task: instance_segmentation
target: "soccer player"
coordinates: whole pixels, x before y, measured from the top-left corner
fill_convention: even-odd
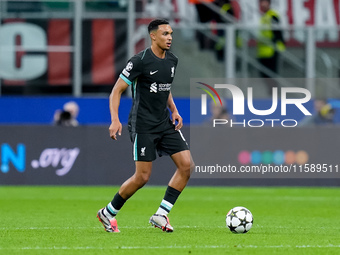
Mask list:
[[[156,213],[151,216],[149,222],[156,227],[168,232],[174,231],[167,216],[177,199],[189,180],[191,172],[194,167],[188,146],[180,130],[183,125],[182,118],[179,114],[170,91],[178,60],[176,56],[169,51],[172,41],[173,31],[167,20],[156,19],[150,22],[148,30],[151,40],[151,46],[131,58],[120,75],[110,95],[110,110],[112,122],[109,128],[111,138],[117,141],[117,134],[121,136],[122,126],[119,120],[118,109],[120,102],[121,94],[131,85],[133,104],[129,116],[128,127],[133,147],[133,157],[135,161],[135,174],[124,182],[110,203],[98,211],[97,216],[107,232],[119,232],[115,217],[124,204],[135,192],[146,184],[151,174],[152,163],[156,158],[156,151],[160,155],[170,155],[177,168],[169,183],[162,201]]]

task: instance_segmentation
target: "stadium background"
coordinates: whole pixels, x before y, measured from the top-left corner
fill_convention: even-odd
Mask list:
[[[222,77],[231,78],[257,78],[262,67],[256,60],[255,35],[252,31],[257,29],[259,14],[256,0],[231,0],[236,16],[232,19],[227,16],[225,23],[199,24],[194,6],[183,0],[145,1],[0,1],[0,12],[0,147],[1,163],[0,184],[36,184],[99,185],[119,184],[133,172],[133,163],[130,155],[131,145],[128,141],[126,126],[120,142],[116,144],[109,139],[107,128],[110,122],[108,106],[108,96],[117,77],[130,56],[150,44],[145,27],[153,17],[161,16],[170,20],[175,32],[172,50],[180,59],[173,88],[176,103],[186,126],[183,131],[189,138],[189,127],[201,123],[190,123],[190,78]],[[314,80],[305,86],[312,92],[313,98],[324,98],[336,109],[339,105],[340,41],[339,32],[340,16],[340,2],[336,0],[273,1],[273,7],[281,13],[282,25],[288,48],[281,58],[279,75],[274,77],[284,81],[290,78],[307,78]],[[279,128],[277,132],[277,143],[265,139],[267,132],[265,128],[254,136],[248,135],[248,146],[242,149],[252,151],[258,149],[256,136],[263,137],[260,147],[270,150],[305,150],[317,162],[323,161],[326,155],[333,155],[338,149],[337,135],[340,111],[336,111],[333,127],[309,127],[301,133],[299,146],[281,145]],[[193,179],[191,185],[339,185],[338,179],[233,179]],[[79,120],[80,126],[72,128],[52,126],[54,112],[69,101],[76,101],[80,107]],[[161,171],[154,171],[150,184],[165,185],[173,170],[170,159],[162,158],[154,164]],[[226,57],[221,61],[217,60],[215,51],[211,45],[217,41],[217,29],[224,29],[227,36],[225,47]],[[270,100],[262,83],[255,79],[255,105],[266,105]],[[120,113],[122,123],[126,125],[131,100],[127,92],[121,102]],[[195,35],[198,30],[207,36],[208,48],[201,50]],[[242,46],[237,47],[232,39],[237,35],[242,36]],[[64,169],[67,174],[57,175],[58,169]],[[306,107],[313,112],[313,100]],[[233,136],[231,144],[238,142],[237,136]],[[237,158],[230,158],[231,163],[238,164]],[[319,77],[329,82],[317,82]],[[121,171],[127,167],[129,171]]]

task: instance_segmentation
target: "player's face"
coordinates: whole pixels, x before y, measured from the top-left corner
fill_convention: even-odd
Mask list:
[[[270,2],[265,0],[261,0],[260,3],[260,8],[261,12],[265,13],[266,12],[270,9]]]
[[[169,25],[163,24],[165,25],[160,25],[159,24],[158,29],[154,34],[154,39],[157,46],[163,50],[169,50],[171,46],[173,30],[172,30],[170,25]]]

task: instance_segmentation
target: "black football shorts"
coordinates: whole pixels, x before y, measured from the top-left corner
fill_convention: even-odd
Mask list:
[[[180,130],[170,129],[160,133],[153,133],[149,134],[143,133],[136,133],[130,132],[130,137],[133,144],[133,157],[135,161],[155,161],[157,152],[159,156],[168,155],[172,155],[178,152],[190,149],[183,135]]]

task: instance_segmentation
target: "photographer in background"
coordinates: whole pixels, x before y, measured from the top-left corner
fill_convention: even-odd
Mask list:
[[[79,107],[77,103],[73,101],[72,101],[65,103],[63,107],[63,110],[57,110],[54,115],[54,125],[58,126],[62,126],[75,127],[79,125],[77,119],[79,111]]]

